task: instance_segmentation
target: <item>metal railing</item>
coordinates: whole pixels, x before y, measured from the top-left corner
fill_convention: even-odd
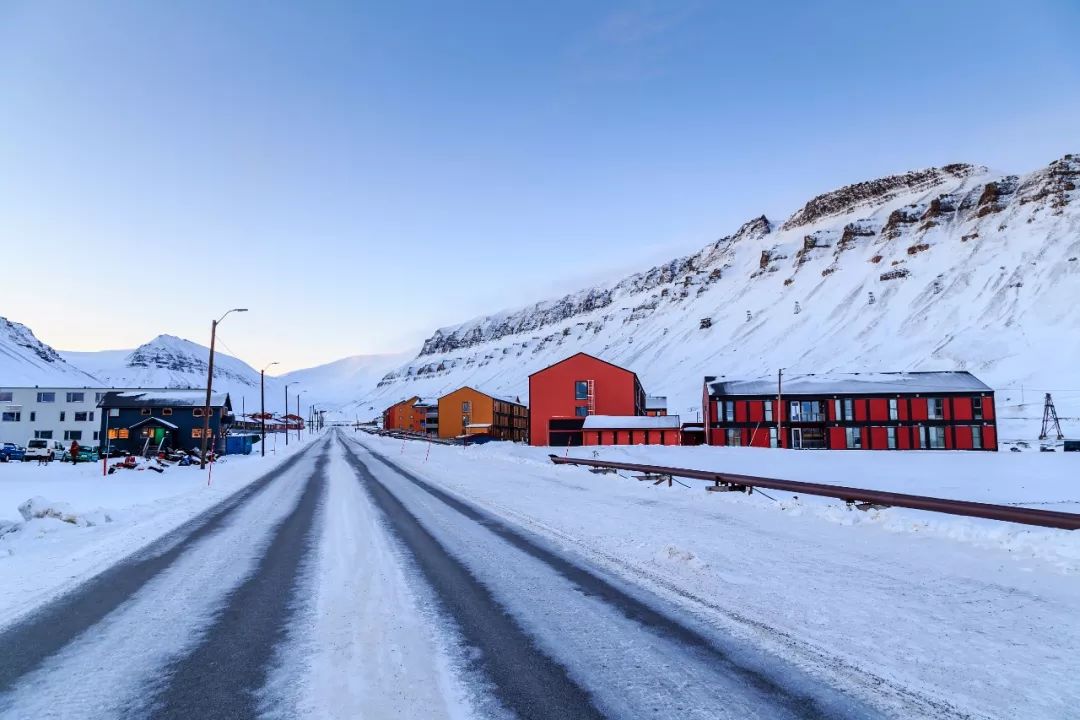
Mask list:
[[[641,464],[614,462],[549,455],[554,464],[568,464],[637,472],[655,476],[675,476],[712,482],[717,487],[748,491],[755,487],[772,489],[801,494],[835,498],[850,503],[864,503],[875,506],[898,507],[1067,530],[1080,529],[1080,514],[958,500],[824,484],[768,478],[738,474]]]

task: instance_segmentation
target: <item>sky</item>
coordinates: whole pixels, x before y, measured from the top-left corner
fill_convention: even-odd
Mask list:
[[[5,0],[0,15],[0,315],[27,324],[44,341],[62,350],[130,349],[164,332],[208,344],[210,322],[232,306],[250,309],[223,322],[218,338],[253,367],[277,360],[283,372],[352,355],[416,349],[435,328],[557,295],[695,250],[762,213],[780,221],[815,195],[852,182],[948,162],[971,162],[1018,174],[1080,149],[1080,5],[1076,0],[867,2],[860,0],[721,2],[516,1],[187,2]]]

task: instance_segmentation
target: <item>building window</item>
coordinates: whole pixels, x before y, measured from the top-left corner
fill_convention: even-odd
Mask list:
[[[53,431],[49,430],[39,430],[34,432],[34,437],[37,439],[53,439]]]
[[[973,419],[978,420],[983,420],[983,397],[976,397],[972,399],[972,405]]]
[[[129,439],[129,430],[126,428],[121,428],[118,432],[119,439]]]
[[[31,411],[29,417],[30,422],[35,422],[36,420],[36,411]]]
[[[854,419],[853,404],[853,400],[850,398],[846,398],[844,401],[844,410],[845,420],[849,420],[849,421]]]
[[[888,449],[897,449],[897,427],[886,427],[887,435],[887,445]]]
[[[37,392],[37,403],[55,403],[55,392]]]
[[[727,431],[727,446],[742,446],[741,437],[741,429],[735,428],[729,428]]]
[[[161,413],[164,416],[170,416],[174,413],[173,412],[172,408],[162,408]]]
[[[82,439],[82,431],[78,430],[68,430],[64,432],[64,440],[71,440],[78,441]]]
[[[21,413],[14,411],[4,411],[0,417],[0,421],[5,422],[19,422],[21,419]]]
[[[13,402],[13,392],[9,391],[0,392],[0,402]]]
[[[790,404],[790,420],[794,422],[820,422],[824,419],[822,413],[822,403],[818,401],[792,401]]]
[[[100,403],[103,399],[104,398],[106,393],[102,392],[99,392],[95,393],[95,402]]]
[[[769,430],[769,444],[770,448],[778,448],[778,431],[776,427],[770,427]]]
[[[71,403],[80,403],[85,401],[85,393],[81,392],[66,392],[66,402]]]
[[[846,447],[849,449],[859,449],[862,447],[861,428],[855,427],[845,428],[846,436]]]
[[[945,446],[945,427],[929,427],[929,447],[935,449],[943,449]]]
[[[98,441],[99,439],[99,431],[94,431],[93,434],[93,439],[94,441]]]
[[[61,411],[59,414],[59,420],[62,422],[66,420],[66,411]]]
[[[971,430],[972,436],[972,449],[983,449],[982,430],[982,426],[972,426]]]
[[[471,412],[471,401],[463,401],[462,404],[462,408],[461,408],[463,413],[467,413]]]
[[[764,403],[764,421],[769,422],[773,421],[773,404],[771,400],[765,400]]]
[[[140,414],[144,416],[150,416],[152,412],[150,408],[141,408],[140,410]]]
[[[928,415],[929,419],[944,419],[944,400],[941,398],[928,398]]]
[[[203,408],[201,407],[197,407],[192,410],[193,417],[203,417]]]
[[[724,419],[728,422],[733,422],[735,419],[734,401],[724,401]]]
[[[925,425],[918,425],[918,434],[920,441],[920,447],[924,449],[929,447],[927,429]]]
[[[79,411],[74,413],[74,422],[86,422],[88,419],[88,413],[84,411]]]
[[[888,402],[889,420],[895,421],[898,420],[898,400],[895,398],[891,398]]]
[[[580,380],[575,382],[575,400],[584,400],[588,399],[588,381]]]
[[[191,433],[192,438],[201,439],[203,435],[203,428],[192,428]]]
[[[575,415],[579,417],[584,417],[588,416],[588,408],[584,406],[575,407]]]

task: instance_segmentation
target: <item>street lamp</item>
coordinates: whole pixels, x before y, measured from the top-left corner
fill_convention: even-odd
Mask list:
[[[284,384],[285,397],[284,416],[283,418],[284,422],[285,443],[287,448],[289,439],[288,426],[288,415],[289,411],[287,391],[288,386],[292,384],[298,384],[297,380],[292,382],[288,382]]]
[[[265,458],[265,449],[266,445],[265,440],[265,420],[266,416],[265,403],[265,373],[268,368],[279,363],[275,361],[270,363],[260,371],[260,387],[261,407],[260,418],[261,438],[260,442],[261,448],[261,455]]]
[[[209,352],[208,373],[205,403],[203,410],[204,424],[201,442],[201,452],[200,469],[206,469],[207,442],[209,433],[209,422],[213,376],[216,335],[216,327],[232,312],[248,312],[247,308],[234,308],[229,310],[218,319],[212,322],[211,342]]]
[[[297,411],[296,415],[297,419],[297,434],[298,442],[302,441],[301,440],[301,436],[302,418],[300,415],[301,410],[300,403],[300,395],[308,391],[306,389],[298,392],[296,397],[297,401]]]

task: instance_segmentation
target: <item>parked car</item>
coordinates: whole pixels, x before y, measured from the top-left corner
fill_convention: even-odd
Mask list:
[[[128,451],[117,446],[111,446],[106,450],[102,451],[98,454],[110,458],[121,457],[125,457],[128,455]]]
[[[52,461],[56,457],[55,452],[49,440],[36,438],[28,440],[23,458],[25,461],[36,460],[43,460]]]
[[[24,460],[25,454],[25,448],[14,443],[6,442],[0,448],[0,461],[4,462],[13,461],[20,461]]]
[[[79,462],[95,462],[100,460],[99,450],[97,447],[79,446],[78,457]],[[65,449],[62,458],[62,462],[71,462],[71,458],[70,449]]]

